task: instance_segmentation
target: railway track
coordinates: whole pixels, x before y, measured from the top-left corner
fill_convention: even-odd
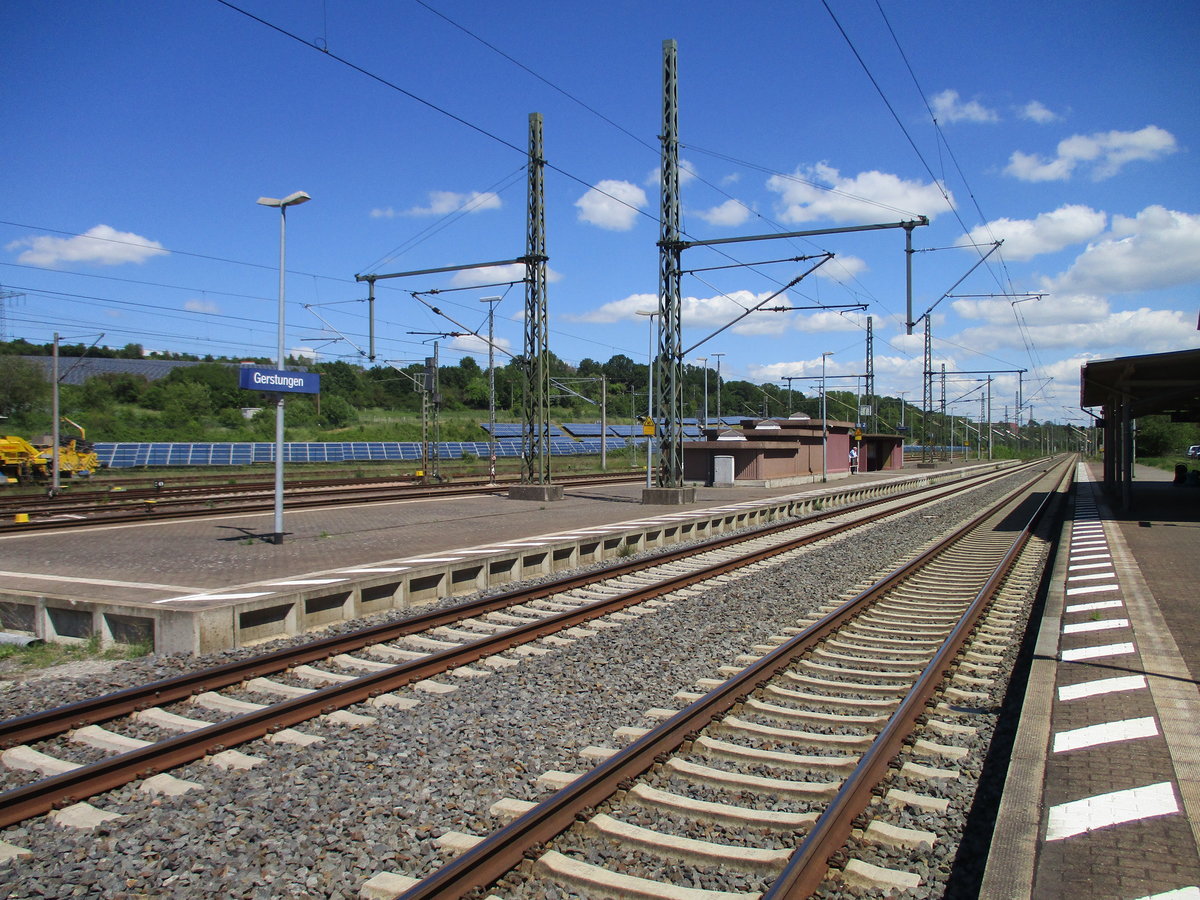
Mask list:
[[[1068,485],[1070,467],[1059,466],[991,507],[912,562],[890,573],[792,636],[782,635],[705,694],[678,694],[684,709],[651,711],[665,722],[653,729],[625,729],[632,743],[620,750],[595,749],[607,760],[569,780],[553,795],[483,841],[461,835],[458,846],[471,848],[439,871],[402,893],[405,900],[461,897],[497,884],[504,897],[544,896],[541,886],[556,885],[581,896],[728,900],[732,898],[806,898],[842,882],[883,891],[915,889],[922,879],[912,871],[937,840],[935,833],[901,825],[897,808],[945,809],[932,784],[959,777],[951,765],[969,753],[957,743],[974,729],[960,721],[989,696],[979,688],[991,683],[1002,643],[1012,640],[1015,600],[1005,599],[1005,585],[1015,578],[1024,595],[1034,563],[1023,557],[1036,526]],[[882,845],[910,864],[905,869],[860,860],[863,845]],[[765,890],[730,890],[730,881],[744,886],[757,879],[768,885]],[[645,876],[646,870],[675,873],[671,882]],[[925,793],[890,785],[924,783]],[[735,803],[711,799],[732,794],[741,799]],[[726,870],[752,874],[728,879]]]
[[[695,585],[802,551],[797,548],[920,503],[935,507],[951,490],[927,490],[922,498],[894,499],[829,511],[816,520],[773,526],[743,539],[740,549],[732,537],[708,542],[703,553],[710,559],[688,561],[686,550],[658,555],[652,572],[645,573],[645,563],[629,563],[597,573],[521,591],[514,591],[355,634],[335,637],[297,648],[6,722],[0,728],[5,763],[45,777],[0,794],[0,823],[7,825],[56,808],[82,813],[78,801],[138,778],[147,790],[188,791],[188,784],[165,774],[165,769],[208,756],[218,765],[255,766],[255,758],[231,750],[243,742],[272,734],[275,741],[303,744],[342,728],[369,728],[373,717],[390,714],[388,707],[410,707],[423,692],[449,690],[457,678],[468,679],[490,670],[501,676],[525,654],[540,654],[585,637],[598,637],[627,617],[653,615],[663,597],[680,597]],[[296,726],[330,714],[317,729],[295,730]],[[336,712],[359,702],[358,712]],[[19,777],[10,771],[5,780],[9,786]]]
[[[72,496],[12,498],[0,500],[0,534],[146,521],[147,516],[162,520],[201,517],[218,513],[241,513],[272,510],[274,505],[273,484],[264,482],[226,485],[188,485],[174,489],[102,492],[83,497]],[[297,509],[435,496],[454,496],[505,491],[518,481],[514,475],[492,483],[483,477],[429,485],[403,478],[335,479],[324,481],[295,481],[286,487],[286,506]],[[643,479],[645,474],[632,470],[599,474],[558,476],[556,483],[568,486],[631,482]],[[28,519],[18,523],[13,520],[19,515]]]
[[[915,506],[931,504],[961,488],[955,485],[824,512],[798,523],[788,522],[631,562],[414,616],[397,622],[326,639],[0,723],[0,748],[5,748],[4,761],[50,777],[26,790],[0,794],[0,827],[128,780],[149,768],[161,770],[304,721],[325,710],[378,699],[383,694],[595,620],[751,564]],[[188,702],[198,697],[213,703],[214,711],[229,713],[240,708],[248,717],[210,726],[175,722],[186,734],[138,752],[101,761],[95,772],[67,768],[28,746],[30,741],[53,741],[66,733],[133,714],[145,719],[147,709]],[[292,694],[289,700],[254,710],[213,702],[213,691],[250,684],[261,693]],[[326,686],[302,694],[294,677],[287,687],[266,683],[262,678],[286,671]],[[100,751],[106,739],[93,728],[82,736]],[[322,676],[310,665],[327,660],[334,671]],[[375,672],[355,678],[345,674],[357,668]],[[1003,476],[993,473],[977,479],[982,483]],[[366,651],[376,659],[349,656]]]

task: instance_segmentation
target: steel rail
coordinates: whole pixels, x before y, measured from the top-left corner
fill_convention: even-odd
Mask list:
[[[986,583],[982,586],[946,640],[924,669],[911,689],[826,809],[814,824],[783,870],[763,895],[762,900],[803,900],[816,891],[826,876],[831,858],[843,847],[850,836],[855,820],[868,806],[873,789],[887,772],[893,758],[926,709],[926,705],[949,674],[954,657],[960,652],[1046,513],[1072,478],[1073,465],[1064,465],[1065,472],[1045,477],[1043,482],[1057,476],[1058,485],[1045,494]]]
[[[313,691],[313,693],[161,741],[0,794],[0,828],[164,770],[376,696],[546,636],[854,528],[930,500],[924,496],[858,521],[835,524],[832,528],[762,549],[563,613],[557,614],[384,670]],[[234,683],[267,671],[263,659],[227,664],[193,678],[185,676],[3,723],[14,726],[4,738],[43,731],[43,737],[62,732],[64,718],[79,726],[89,720],[81,714],[91,711],[94,721],[110,718],[117,705],[128,711],[185,698],[196,692]],[[504,608],[520,596],[523,602],[648,566],[645,560],[617,566],[603,573],[589,573],[552,584],[430,613],[418,630],[416,619],[382,626],[352,635],[341,652],[377,642],[380,633],[393,631],[397,636],[462,618],[468,605],[476,615],[485,607]],[[335,638],[322,642],[323,652],[307,646],[270,655],[271,672],[330,655]],[[718,539],[703,546],[711,550],[814,521],[810,519],[765,527],[751,535]],[[654,557],[657,565],[697,553],[698,547]],[[829,511],[825,516],[842,515],[854,508],[882,503],[877,499]],[[112,703],[97,714],[94,705]]]
[[[74,512],[104,511],[155,499],[160,505],[168,503],[193,503],[198,500],[215,499],[236,495],[271,494],[274,483],[261,481],[231,483],[186,484],[114,490],[99,489],[62,493],[54,496],[32,495],[0,496],[0,513],[24,512],[30,515],[50,515]],[[419,483],[419,476],[391,475],[354,478],[293,479],[286,482],[285,489],[290,495],[303,495],[322,491],[351,490],[366,492],[382,487],[407,488]],[[611,472],[559,476],[559,480],[565,484],[619,481],[641,476],[641,470],[621,470]],[[457,476],[451,487],[482,486],[489,485],[495,490],[499,484],[507,487],[519,481],[519,475],[503,475],[494,483],[485,476]],[[421,485],[434,492],[442,485]]]
[[[488,886],[537,851],[539,847],[573,825],[586,810],[599,804],[618,791],[632,787],[632,781],[697,737],[703,728],[789,667],[873,601],[960,541],[1012,500],[1030,490],[1027,482],[907,563],[888,574],[734,676],[501,829],[497,831],[401,895],[399,900],[456,900],[468,892]],[[946,657],[939,656],[938,668],[932,662],[925,670],[938,672]]]
[[[130,688],[0,722],[0,749],[54,736],[70,729],[105,721],[153,706],[184,700],[197,693],[219,689],[255,677],[272,674],[299,665],[350,652],[523,603],[580,588],[642,570],[672,563],[882,504],[893,504],[887,515],[903,512],[929,501],[927,494],[941,495],[962,488],[962,483],[919,488],[897,506],[897,496],[870,499],[810,514],[801,519],[770,524],[733,535],[717,537],[686,547],[667,550],[643,559],[611,564],[603,568],[559,578],[536,586],[513,589],[451,607],[441,608],[344,634],[320,638],[308,643]],[[985,483],[1014,473],[1010,470],[983,476],[975,483]],[[823,531],[804,540],[818,540],[834,532]]]
[[[65,520],[55,519],[32,520],[21,524],[9,523],[0,524],[0,534],[146,522],[148,517],[163,521],[205,517],[222,514],[270,511],[274,502],[269,497],[261,500],[233,501],[219,509],[206,507],[163,511],[167,504],[193,504],[201,502],[200,498],[157,501],[150,505],[151,498],[144,498],[139,512],[117,510],[111,515],[101,514],[94,518]],[[389,491],[380,491],[371,496],[369,487],[352,493],[338,492],[328,496],[316,497],[294,496],[287,502],[290,509],[322,508],[368,502],[381,502],[439,496],[463,496],[498,493],[509,489],[510,483],[485,484],[470,485],[399,486]],[[642,475],[623,474],[598,477],[560,478],[557,483],[574,486],[598,483],[633,482],[641,479]],[[56,510],[54,515],[65,515],[67,510]]]

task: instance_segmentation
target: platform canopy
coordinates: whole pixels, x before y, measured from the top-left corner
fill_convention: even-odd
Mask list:
[[[1169,415],[1175,422],[1200,422],[1200,348],[1176,352],[1091,361],[1082,366],[1081,389],[1081,407],[1108,407],[1114,415],[1122,405],[1127,404],[1129,417],[1134,419],[1148,415]]]
[[[1104,484],[1107,492],[1118,495],[1121,506],[1127,509],[1132,505],[1131,487],[1134,461],[1133,424],[1136,419],[1150,415],[1166,415],[1176,422],[1200,422],[1200,348],[1176,352],[1090,361],[1081,368],[1081,407],[1102,407],[1100,419],[1104,430]]]

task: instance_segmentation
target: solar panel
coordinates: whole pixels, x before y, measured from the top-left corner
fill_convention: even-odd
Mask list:
[[[172,443],[164,442],[104,442],[95,444],[96,454],[103,465],[113,468],[127,468],[151,466],[206,466],[262,464],[274,462],[274,442],[257,442]],[[286,442],[284,454],[285,462],[331,463],[374,460],[385,461],[418,461],[422,459],[422,444],[418,442]],[[546,446],[553,457],[600,453],[600,427],[595,425],[595,433],[580,440],[554,428]],[[430,445],[430,453],[441,459],[459,459],[466,453],[485,460],[491,454],[492,443],[488,441],[449,441]],[[520,458],[525,444],[520,438],[519,426],[509,426],[518,430],[515,434],[495,439],[495,451],[498,458]],[[631,426],[609,426],[608,449],[615,450],[628,446],[630,442],[623,433],[639,445],[646,440]]]
[[[601,435],[603,429],[601,425],[597,423],[565,423],[563,427],[567,433],[579,438],[592,437],[597,437]]]

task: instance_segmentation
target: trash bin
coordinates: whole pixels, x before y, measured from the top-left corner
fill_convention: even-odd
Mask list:
[[[713,481],[713,486],[732,486],[734,483],[734,457],[725,455],[714,456]]]

